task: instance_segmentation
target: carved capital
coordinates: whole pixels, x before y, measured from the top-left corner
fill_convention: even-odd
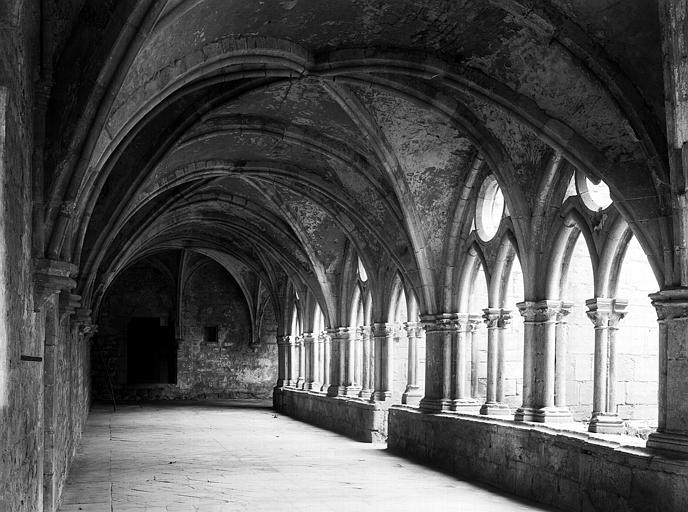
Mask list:
[[[657,312],[658,318],[660,321],[684,318],[688,318],[688,288],[679,288],[660,291],[649,296]]]
[[[33,264],[34,308],[36,312],[40,311],[48,300],[54,295],[61,292],[62,290],[69,291],[76,287],[76,282],[72,277],[76,275],[77,269],[76,265],[66,262],[49,259],[34,259]]]
[[[573,302],[562,301],[560,309],[557,315],[557,322],[565,322],[568,315],[569,315],[574,304]]]
[[[79,335],[84,336],[87,340],[97,332],[97,325],[92,323],[91,313],[91,309],[82,307],[75,310],[72,320],[72,325],[77,328]]]
[[[525,301],[517,304],[519,311],[524,318],[524,321],[528,323],[545,323],[555,321],[557,315],[561,309],[561,301],[545,300],[539,301]]]
[[[389,323],[374,323],[372,332],[374,337],[383,337],[392,336],[394,332],[394,326]]]
[[[423,327],[421,322],[407,322],[403,324],[408,338],[418,338],[421,336]]]
[[[592,322],[596,329],[608,327],[610,325],[610,321],[615,315],[615,299],[607,298],[594,298],[586,300],[586,305],[589,309],[586,313],[588,317]],[[619,308],[619,314],[625,315],[625,307],[628,303],[625,301],[621,301]],[[618,318],[616,322],[618,325]]]
[[[459,327],[458,314],[454,313],[442,313],[444,314],[432,315],[426,315],[421,318],[422,322],[425,327],[426,333],[439,332],[445,332],[458,331]]]

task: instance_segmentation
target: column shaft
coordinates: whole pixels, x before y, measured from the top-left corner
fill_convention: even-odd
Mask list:
[[[572,421],[569,409],[556,407],[554,401],[555,390],[556,324],[556,317],[561,308],[561,301],[543,300],[538,302],[528,301],[517,304],[524,319],[524,349],[523,404],[517,411],[514,418],[518,421],[551,422]]]
[[[504,402],[504,383],[505,373],[504,336],[506,327],[510,320],[510,312],[499,308],[486,308],[483,317],[487,326],[488,334],[487,395],[485,404],[480,409],[480,414],[501,415],[510,414],[510,409]]]
[[[359,396],[364,399],[369,399],[372,393],[371,384],[371,360],[370,337],[370,328],[365,326],[361,328],[362,367],[361,376],[361,391],[359,392]]]
[[[417,322],[406,322],[405,327],[408,344],[408,358],[407,385],[402,397],[402,403],[409,405],[417,405],[422,397],[417,381],[418,360],[417,353],[417,348],[420,326]]]
[[[420,408],[428,412],[437,412],[449,409],[451,404],[451,356],[452,334],[456,329],[456,314],[443,314],[439,315],[424,317],[423,322],[426,328],[426,362],[425,385],[425,396],[420,402]]]
[[[391,370],[393,369],[392,350],[392,342],[393,330],[392,325],[385,323],[375,323],[374,328],[375,354],[375,389],[371,400],[380,401],[390,400],[392,396],[392,375]]]
[[[625,313],[626,301],[606,298],[596,298],[585,301],[589,309],[587,313],[595,328],[595,338],[593,398],[593,408],[592,415],[588,430],[592,432],[605,433],[622,433],[624,429],[623,421],[616,414],[615,380],[616,354],[615,346],[610,350],[610,343],[615,343],[615,336],[610,334],[610,324],[614,324],[614,330]]]

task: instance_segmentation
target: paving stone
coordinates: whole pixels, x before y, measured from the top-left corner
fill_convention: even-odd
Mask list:
[[[388,453],[384,446],[362,443],[274,413],[266,401],[245,402],[227,400],[178,404],[160,403],[122,407],[115,414],[105,405],[94,405],[64,492],[61,512],[85,511],[106,512],[217,512],[230,510],[271,511],[352,511],[375,511],[468,510],[498,512],[550,510],[477,485],[463,481]]]

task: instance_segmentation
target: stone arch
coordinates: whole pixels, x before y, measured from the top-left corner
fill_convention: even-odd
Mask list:
[[[599,258],[590,229],[582,214],[574,209],[570,209],[561,222],[559,229],[551,247],[551,255],[547,267],[547,276],[546,297],[550,299],[560,299],[573,249],[580,234],[584,237],[592,265],[593,275],[593,282],[597,282],[597,277],[599,270]]]

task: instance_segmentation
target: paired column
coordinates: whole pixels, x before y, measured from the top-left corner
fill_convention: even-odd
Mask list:
[[[289,353],[290,349],[289,336],[282,335],[277,337],[278,357],[278,379],[276,383],[276,387],[289,386]]]
[[[467,328],[469,332],[471,360],[470,365],[470,390],[471,396],[477,403],[477,399],[480,394],[479,389],[479,374],[480,348],[479,339],[477,335],[478,328],[483,322],[482,316],[473,314],[468,316],[468,323]]]
[[[487,375],[487,396],[485,404],[480,408],[480,413],[486,415],[507,415],[511,413],[510,409],[504,402],[505,358],[505,341],[506,329],[512,319],[509,311],[498,308],[486,308],[483,317],[487,326],[488,332]]]
[[[564,408],[568,407],[566,395],[567,369],[568,333],[568,327],[567,318],[573,305],[571,302],[562,302],[556,317],[555,363],[555,407]]]
[[[315,391],[319,391],[321,387],[321,383],[319,381],[319,369],[318,365],[319,349],[317,338],[311,333],[303,333],[303,343],[305,354],[305,384],[304,389]]]
[[[356,331],[348,328],[340,328],[339,338],[340,344],[340,356],[342,359],[340,365],[340,369],[343,378],[341,384],[340,395],[353,397],[358,396],[361,390],[361,386],[357,383],[355,378],[356,370]]]
[[[343,378],[343,374],[341,370],[341,365],[343,362],[343,358],[341,354],[340,333],[341,328],[334,328],[327,331],[330,341],[328,344],[329,348],[328,352],[330,356],[325,358],[329,360],[329,385],[327,389],[327,396],[338,396],[340,393],[340,384]]]
[[[623,423],[616,411],[616,332],[618,328],[618,323],[626,314],[627,301],[604,298],[596,298],[585,301],[589,309],[587,314],[595,326],[594,379],[593,398],[593,409],[588,431],[603,433],[623,433]]]
[[[359,328],[359,332],[361,343],[361,389],[358,396],[363,399],[370,399],[373,391],[373,373],[370,329],[367,325]]]
[[[374,384],[375,388],[371,399],[375,401],[381,401],[390,400],[392,396],[393,370],[393,325],[385,323],[375,323],[373,327],[374,345],[374,350],[375,354],[374,359]]]
[[[555,402],[555,386],[556,332],[557,316],[561,309],[561,301],[542,300],[521,302],[517,306],[524,319],[524,364],[523,387],[523,404],[517,411],[515,415],[515,421],[553,422],[572,421],[571,412],[565,407],[556,407]]]
[[[418,365],[418,359],[417,350],[418,340],[421,334],[422,325],[417,322],[405,322],[404,327],[406,332],[408,344],[408,358],[407,385],[402,397],[402,403],[409,405],[418,405],[422,396],[420,388],[417,381]]]
[[[688,377],[688,316],[688,288],[681,289],[667,290],[651,295],[652,302],[657,311],[659,326],[659,341],[658,422],[657,432],[650,434],[647,447],[684,454],[688,454]]]
[[[450,410],[452,402],[451,394],[452,390],[451,382],[452,372],[452,338],[457,329],[457,314],[443,314],[439,315],[429,315],[421,318],[426,330],[426,362],[425,385],[425,395],[420,402],[420,408],[427,412],[438,412]]]
[[[473,398],[469,386],[471,381],[473,357],[472,354],[472,343],[474,326],[468,314],[457,314],[456,331],[453,336],[452,345],[452,397],[451,410],[463,412],[476,412],[478,407],[478,401]],[[476,380],[477,378],[477,366],[476,368]]]
[[[305,382],[305,349],[303,336],[296,336],[295,341],[296,349],[298,357],[297,368],[297,378],[295,386],[299,389],[303,389]]]
[[[322,350],[321,352],[322,356],[321,360],[322,368],[322,383],[320,391],[327,394],[331,384],[331,330],[321,334],[322,342],[321,346]]]

